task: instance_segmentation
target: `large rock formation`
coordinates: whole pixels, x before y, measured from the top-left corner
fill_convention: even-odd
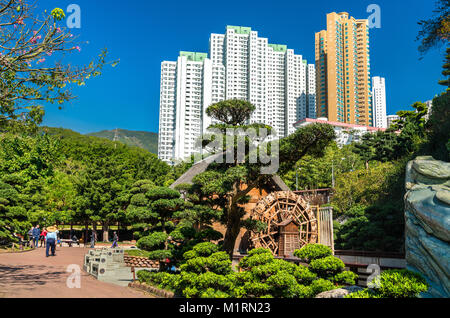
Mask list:
[[[431,157],[419,157],[408,163],[406,173],[405,218],[406,225],[405,236],[406,260],[408,269],[421,273],[430,285],[429,291],[421,296],[428,297],[450,297],[450,222],[450,163],[435,160]]]

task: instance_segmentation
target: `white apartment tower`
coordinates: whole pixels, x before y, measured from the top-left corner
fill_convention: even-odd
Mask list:
[[[386,108],[386,95],[385,82],[385,78],[376,76],[372,78],[372,96],[373,122],[373,126],[379,128],[388,128]]]
[[[260,38],[257,32],[248,27],[227,26],[225,34],[211,34],[209,45],[210,54],[209,59],[205,53],[181,52],[177,62],[162,62],[161,79],[160,119],[158,154],[159,158],[169,163],[174,163],[187,157],[191,154],[200,150],[195,147],[195,142],[213,121],[204,112],[211,104],[228,99],[240,99],[250,101],[256,108],[249,123],[262,123],[272,126],[280,139],[296,131],[293,123],[305,118],[316,118],[316,89],[315,64],[310,64],[300,55],[295,54],[292,49],[288,49],[286,45],[270,44],[267,38]]]

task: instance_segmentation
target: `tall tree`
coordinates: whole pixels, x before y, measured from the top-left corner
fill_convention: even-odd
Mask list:
[[[103,230],[103,240],[108,242],[108,234],[109,226],[116,222],[125,220],[125,210],[128,200],[126,188],[132,183],[126,170],[124,172],[123,165],[114,157],[112,158],[103,158],[94,160],[84,170],[80,172],[75,181],[75,187],[77,191],[77,196],[74,203],[78,219],[84,219],[84,222],[101,223]]]
[[[447,88],[450,88],[450,47],[446,49],[446,53],[445,60],[443,67],[442,75],[444,75],[445,79],[438,82],[440,85],[447,86]]]
[[[150,230],[150,234],[139,239],[137,243],[138,247],[148,251],[150,251],[149,258],[161,261],[160,262],[160,269],[164,269],[164,261],[173,257],[173,250],[176,246],[175,242],[172,239],[172,231],[174,230],[175,226],[173,222],[176,217],[175,213],[182,210],[186,207],[186,202],[180,198],[180,194],[178,191],[164,187],[156,187],[149,190],[145,195],[150,201],[150,209],[143,209],[142,212],[146,214],[146,218],[148,218],[152,226]]]

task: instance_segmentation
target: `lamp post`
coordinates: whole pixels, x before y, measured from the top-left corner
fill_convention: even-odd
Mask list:
[[[298,171],[301,171],[302,168],[301,167],[297,169],[296,172],[296,191],[298,191]]]

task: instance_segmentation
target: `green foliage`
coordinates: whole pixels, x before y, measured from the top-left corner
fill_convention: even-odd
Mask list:
[[[380,280],[380,286],[377,290],[377,292],[381,297],[386,298],[411,298],[418,297],[421,292],[425,292],[428,288],[428,286],[424,278],[420,274],[416,273],[406,270],[388,270],[383,272],[382,272],[379,278]]]
[[[433,99],[433,108],[428,124],[430,132],[429,135],[429,141],[425,148],[428,154],[430,154],[436,159],[450,162],[450,122],[447,120],[450,116],[450,91],[448,90],[439,96],[438,96]]]
[[[225,252],[216,252],[207,257],[201,257],[201,256],[188,259],[185,264],[181,265],[180,269],[183,271],[201,274],[201,273],[212,272],[221,275],[225,275],[231,273],[231,262],[228,256]]]
[[[147,151],[122,145],[117,145],[110,141],[94,137],[87,137],[66,129],[44,128],[39,135],[33,135],[8,133],[0,135],[0,181],[11,186],[18,194],[14,209],[19,208],[26,211],[26,218],[15,225],[11,233],[15,231],[19,234],[26,235],[32,223],[39,223],[42,227],[58,223],[68,223],[72,222],[85,224],[100,221],[106,230],[110,223],[119,221],[124,224],[127,220],[127,207],[132,202],[137,210],[133,222],[144,222],[142,214],[150,211],[141,209],[149,206],[147,201],[137,194],[144,194],[154,186],[152,179],[158,183],[167,176],[170,168]],[[6,241],[11,241],[10,235]],[[8,208],[11,204],[9,199]]]
[[[306,267],[280,259],[275,259],[269,250],[260,248],[251,250],[239,263],[240,272],[231,271],[231,262],[226,252],[218,252],[218,247],[211,243],[205,242],[196,245],[192,250],[184,253],[185,263],[181,265],[179,274],[152,274],[144,273],[138,274],[139,279],[160,287],[172,290],[178,295],[190,298],[212,297],[223,298],[233,297],[242,298],[282,297],[293,298],[304,298],[313,297],[321,292],[336,288],[335,282],[341,283],[348,283],[355,275],[342,271],[343,267],[337,266],[335,261],[327,261],[328,257],[312,261],[324,260],[320,267],[320,273],[332,274],[341,273],[326,279],[318,276]]]
[[[14,236],[14,233],[23,233],[32,225],[27,220],[27,210],[20,205],[19,193],[11,186],[0,181],[0,245],[2,245],[11,242],[17,241],[17,237]]]
[[[324,278],[321,278],[314,280],[310,286],[311,289],[313,294],[316,295],[323,292],[335,289],[337,288],[330,280],[322,279]]]
[[[274,261],[274,258],[272,254],[269,250],[262,248],[258,248],[250,251],[249,254],[242,259],[239,264],[239,267],[245,270],[251,269],[252,268],[256,266],[263,265]]]
[[[374,285],[379,285],[378,288],[368,289],[355,293],[350,294],[345,297],[350,298],[414,298],[418,297],[420,293],[427,291],[428,285],[422,276],[408,270],[389,270],[382,272],[378,278],[375,278]]]
[[[164,248],[164,244],[168,238],[168,234],[161,232],[155,232],[138,240],[136,246],[141,249],[146,250],[151,250],[157,248]]]
[[[294,256],[298,257],[299,258],[308,263],[309,263],[313,260],[327,257],[332,255],[332,249],[327,246],[319,244],[308,244],[304,246],[299,250],[294,251]]]
[[[242,125],[250,116],[256,108],[256,107],[249,102],[241,100],[232,99],[219,102],[210,106],[206,110],[206,114],[211,117],[227,125],[237,126]]]
[[[297,189],[297,184],[299,190],[311,189],[330,188],[332,185],[332,167],[334,167],[334,171],[335,177],[342,173],[349,172],[363,167],[363,160],[356,154],[352,151],[353,147],[352,145],[345,146],[341,148],[337,146],[336,142],[332,142],[329,146],[325,148],[323,157],[319,157],[315,154],[310,154],[306,155],[301,159],[296,162],[294,166],[281,176],[286,184],[292,189]]]
[[[340,259],[333,256],[328,256],[326,257],[312,260],[309,265],[310,272],[316,273],[319,277],[324,278],[329,278],[334,276],[343,271],[345,267],[344,263]]]
[[[333,281],[338,284],[353,285],[355,285],[357,281],[358,277],[358,275],[350,271],[344,271],[337,274],[333,277]]]
[[[336,234],[336,238],[335,242],[336,248],[343,249],[376,250],[399,251],[403,244],[403,226],[404,222],[402,202],[393,204],[389,203],[373,205],[364,209],[364,215],[358,215],[350,216],[340,225]],[[356,211],[361,212],[361,205]]]
[[[188,260],[192,258],[199,257],[208,257],[217,252],[218,252],[218,248],[217,245],[209,242],[204,242],[198,244],[194,246],[192,250],[187,252],[184,254],[184,258]]]
[[[327,124],[313,124],[301,128],[287,137],[280,140],[280,173],[283,175],[295,165],[295,163],[307,155],[312,155],[318,157],[322,157],[327,146],[336,136],[333,127]]]

